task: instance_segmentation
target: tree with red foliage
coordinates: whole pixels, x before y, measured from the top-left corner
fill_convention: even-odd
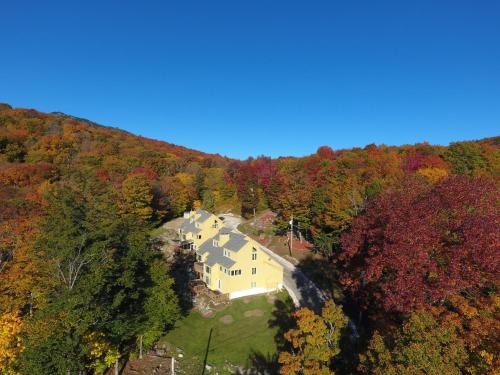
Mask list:
[[[420,307],[443,303],[450,294],[466,290],[476,296],[479,291],[492,285],[500,273],[500,255],[498,251],[500,244],[498,200],[499,192],[498,186],[492,181],[455,176],[444,180],[433,186],[428,186],[416,180],[411,180],[400,190],[385,193],[368,203],[365,214],[354,219],[351,230],[342,236],[342,252],[339,257],[343,264],[342,281],[345,286],[360,302],[364,308],[372,307],[377,311],[408,313]]]

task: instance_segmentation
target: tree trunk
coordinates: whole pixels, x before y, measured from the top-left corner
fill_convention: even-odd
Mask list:
[[[119,375],[119,363],[117,359],[115,362],[114,373],[114,375]]]
[[[139,359],[143,359],[143,335],[140,335],[139,340]]]

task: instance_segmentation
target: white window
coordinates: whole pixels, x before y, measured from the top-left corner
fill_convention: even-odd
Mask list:
[[[230,251],[227,250],[225,249],[224,248],[223,255],[229,258],[231,258],[231,255]]]
[[[256,288],[256,282],[251,282],[251,288]]]
[[[205,266],[205,272],[208,274],[210,274],[210,267],[209,266]]]
[[[218,246],[218,241],[217,240],[213,240],[213,245],[214,247],[218,247],[219,245]]]
[[[257,260],[257,253],[253,253],[252,255],[252,259],[253,261]]]
[[[257,269],[256,268],[252,268],[252,275],[255,275],[257,273]]]

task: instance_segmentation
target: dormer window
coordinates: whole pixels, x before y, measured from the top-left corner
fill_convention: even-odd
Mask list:
[[[229,250],[225,249],[223,251],[223,255],[226,257],[231,258],[231,254]]]
[[[215,240],[213,240],[213,245],[214,247],[218,247],[219,245],[219,244],[218,240],[213,239]]]

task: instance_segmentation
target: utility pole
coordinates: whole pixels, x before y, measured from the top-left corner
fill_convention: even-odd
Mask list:
[[[290,227],[290,256],[294,256],[292,255],[293,245],[293,214],[291,217],[290,223],[289,221]]]

